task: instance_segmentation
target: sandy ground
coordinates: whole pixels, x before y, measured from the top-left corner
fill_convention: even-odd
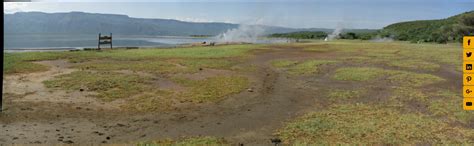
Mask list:
[[[75,70],[67,68],[70,64],[63,60],[37,62],[51,67],[49,71],[36,73],[6,76],[3,81],[6,111],[0,117],[0,144],[21,143],[49,144],[56,143],[126,143],[169,138],[179,138],[185,136],[208,136],[223,137],[231,143],[256,144],[271,144],[270,139],[274,137],[273,133],[287,121],[299,116],[309,111],[327,106],[322,94],[327,87],[343,89],[361,86],[334,81],[329,79],[332,72],[328,71],[317,76],[301,77],[291,77],[270,66],[269,61],[275,59],[292,59],[296,60],[329,58],[335,53],[331,52],[319,52],[309,53],[297,48],[274,48],[276,49],[255,52],[255,56],[246,64],[256,65],[257,73],[251,74],[253,92],[245,91],[214,103],[190,104],[174,110],[155,113],[135,113],[121,110],[119,106],[124,101],[117,101],[105,103],[87,96],[92,93],[78,91],[68,92],[48,89],[43,86],[42,81],[50,79],[58,75],[70,73]],[[383,99],[385,87],[371,87],[375,99],[367,99],[367,102],[376,102]],[[454,78],[459,77],[459,73],[446,71],[438,73],[445,78]],[[167,80],[162,80],[159,84],[172,89],[180,89],[178,86]],[[442,85],[448,88],[458,88],[459,83],[454,82],[450,85]],[[228,72],[211,70],[212,74],[226,73]],[[207,73],[197,73],[194,77],[203,77]]]

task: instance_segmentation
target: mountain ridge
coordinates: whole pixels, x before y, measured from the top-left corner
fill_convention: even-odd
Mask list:
[[[72,12],[49,13],[41,12],[19,12],[11,14],[4,14],[4,26],[5,34],[36,34],[40,33],[49,34],[85,34],[110,33],[124,35],[151,35],[174,36],[209,35],[217,35],[225,32],[229,30],[238,28],[241,25],[237,24],[218,22],[190,22],[171,19],[145,18],[136,18],[121,14],[113,14],[91,13],[74,11]],[[329,32],[333,29],[319,28],[289,28],[276,26],[256,25],[251,25],[264,28],[264,34],[281,33],[299,31],[322,31]]]
[[[405,41],[420,42],[433,42],[444,43],[452,41],[461,41],[463,36],[470,35],[474,35],[474,11],[469,11],[463,13],[446,18],[442,19],[428,20],[421,20],[401,22],[388,25],[379,32],[384,36],[388,37],[392,37],[397,40]]]

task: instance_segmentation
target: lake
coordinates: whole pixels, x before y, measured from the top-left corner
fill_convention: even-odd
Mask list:
[[[23,35],[14,34],[16,35],[4,34],[4,50],[12,51],[19,50],[58,50],[71,49],[92,48],[97,48],[98,35],[56,35],[33,34]],[[127,35],[113,35],[113,46],[116,47],[166,47],[199,42],[208,41],[212,40],[214,38],[196,37],[182,37],[160,36],[149,36]],[[107,45],[102,46],[107,48]]]
[[[23,51],[57,50],[67,50],[87,48],[97,48],[98,35],[75,35],[41,34],[13,34],[4,34],[4,51],[10,52]],[[217,40],[213,37],[195,37],[173,36],[155,36],[133,35],[113,35],[113,47],[172,47],[178,45],[203,42],[213,42]],[[270,43],[284,40],[270,39],[259,39],[254,43]],[[108,47],[107,45],[103,45],[104,48]]]

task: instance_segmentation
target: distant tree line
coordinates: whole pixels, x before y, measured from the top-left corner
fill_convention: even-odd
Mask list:
[[[271,34],[270,37],[288,38],[299,39],[323,39],[329,35],[325,32],[319,31],[301,31],[299,32],[283,33],[279,33]]]
[[[313,31],[302,31],[302,32],[282,33],[271,34],[270,37],[286,38],[299,39],[323,39],[327,37],[329,35],[325,32],[319,31],[311,32]],[[357,39],[368,40],[376,36],[377,34],[377,32],[342,32],[344,33],[340,33],[338,37],[340,39]]]
[[[373,38],[377,35],[377,32],[347,32],[345,33],[340,33],[338,38],[341,39],[354,39],[369,40]]]
[[[389,38],[401,41],[409,41],[414,43],[427,42],[445,43],[450,42],[462,42],[462,36],[474,35],[474,11],[471,11],[444,19],[438,20],[424,20],[405,22],[397,23],[389,25],[378,31],[354,31],[350,30],[339,34],[338,39],[354,39],[369,40],[377,37],[382,38]],[[301,31],[303,32],[279,33],[270,35],[270,37],[279,37],[299,39],[324,39],[329,35],[325,32],[319,31],[314,32],[308,31]]]

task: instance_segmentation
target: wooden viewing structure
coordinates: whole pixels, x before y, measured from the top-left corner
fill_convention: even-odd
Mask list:
[[[98,50],[101,50],[100,46],[103,45],[110,44],[110,49],[114,48],[112,46],[112,33],[110,33],[110,36],[102,36],[100,32],[99,34],[98,45]]]

